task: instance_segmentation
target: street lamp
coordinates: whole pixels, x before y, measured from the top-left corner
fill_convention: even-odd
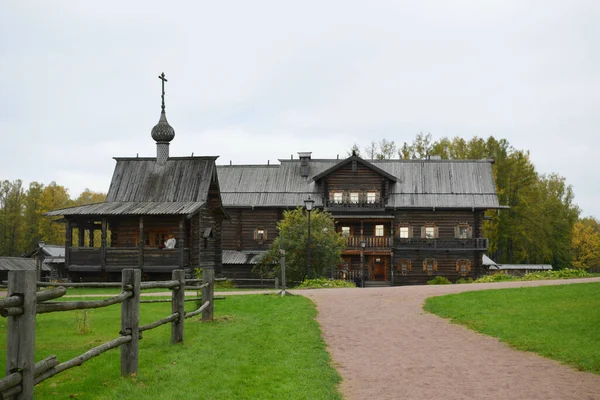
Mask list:
[[[361,249],[360,257],[361,267],[361,273],[362,287],[364,287],[365,278],[364,275],[364,250],[366,246],[366,242],[363,238],[360,243]]]
[[[310,195],[309,198],[305,200],[304,201],[305,205],[308,215],[308,228],[307,251],[307,279],[310,279],[311,271],[311,244],[310,221],[310,215],[314,205],[315,201],[310,198]]]

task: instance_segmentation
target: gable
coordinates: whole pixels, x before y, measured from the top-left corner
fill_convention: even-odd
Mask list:
[[[348,172],[347,167],[354,173],[359,170],[364,172],[368,169],[374,172],[382,178],[386,178],[391,182],[396,182],[396,177],[371,163],[355,155],[353,155],[319,174],[314,176],[313,181],[317,182],[339,170]]]

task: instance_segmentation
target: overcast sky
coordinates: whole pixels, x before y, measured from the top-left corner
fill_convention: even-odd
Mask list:
[[[515,148],[529,150],[538,172],[562,174],[574,188],[576,202],[586,214],[600,218],[599,141],[600,111],[600,1],[451,0],[429,1],[187,1],[0,1],[0,179],[52,182],[68,187],[73,198],[86,188],[107,192],[115,163],[112,156],[155,156],[155,144],[149,135],[160,114],[160,72],[166,72],[167,118],[177,134],[171,145],[171,155],[219,155],[220,164],[264,163],[311,150],[315,158],[343,157],[355,142],[363,149],[371,140],[412,141],[418,132],[429,132],[435,137],[505,137]]]

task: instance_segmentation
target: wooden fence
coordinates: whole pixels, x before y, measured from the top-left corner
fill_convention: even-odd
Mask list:
[[[214,270],[205,267],[202,279],[185,279],[184,270],[174,270],[170,281],[157,281],[141,282],[141,271],[137,269],[126,269],[122,271],[122,283],[99,283],[69,284],[37,292],[37,286],[45,285],[36,281],[36,271],[10,271],[8,278],[8,295],[0,300],[0,315],[8,319],[7,332],[6,376],[0,380],[0,393],[4,398],[33,399],[35,385],[57,374],[73,367],[82,365],[86,361],[111,349],[121,347],[121,376],[130,376],[138,372],[138,344],[141,332],[152,329],[167,323],[171,323],[171,343],[179,343],[183,341],[185,319],[201,314],[203,322],[213,320],[214,300]],[[104,307],[121,303],[121,329],[117,338],[102,344],[70,360],[60,363],[54,355],[36,363],[34,362],[35,332],[36,315],[44,313]],[[139,326],[140,302],[155,302],[151,300],[140,300],[141,289],[163,288],[172,290],[171,300],[162,300],[172,302],[172,314],[155,322]],[[122,287],[121,293],[109,299],[67,302],[49,302],[66,294],[65,286],[82,287]],[[202,305],[194,311],[186,313],[184,308],[186,284],[199,283],[203,284],[193,288],[202,290]]]

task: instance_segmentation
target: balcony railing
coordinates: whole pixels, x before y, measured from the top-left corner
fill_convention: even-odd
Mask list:
[[[409,249],[425,249],[448,250],[488,250],[489,240],[486,238],[458,239],[402,239],[396,238],[395,245],[396,248]]]
[[[166,249],[144,248],[143,266],[168,266],[179,267],[181,258],[181,249]],[[118,267],[137,266],[139,263],[139,248],[127,248],[107,247],[105,251],[104,265],[110,267]],[[93,265],[98,266],[102,264],[102,248],[96,248],[74,247],[68,249],[69,253],[69,265],[78,265],[82,266],[89,265]],[[183,261],[184,267],[189,266],[189,248],[183,248]]]
[[[356,211],[368,209],[370,210],[375,209],[381,209],[385,208],[385,204],[382,199],[372,202],[363,202],[365,201],[357,202],[352,202],[348,201],[338,202],[331,199],[325,199],[325,207],[328,209],[351,211]]]
[[[391,248],[393,245],[393,237],[385,236],[347,236],[346,239],[346,247],[360,249],[361,247],[361,242],[364,241],[365,243],[365,248]]]

